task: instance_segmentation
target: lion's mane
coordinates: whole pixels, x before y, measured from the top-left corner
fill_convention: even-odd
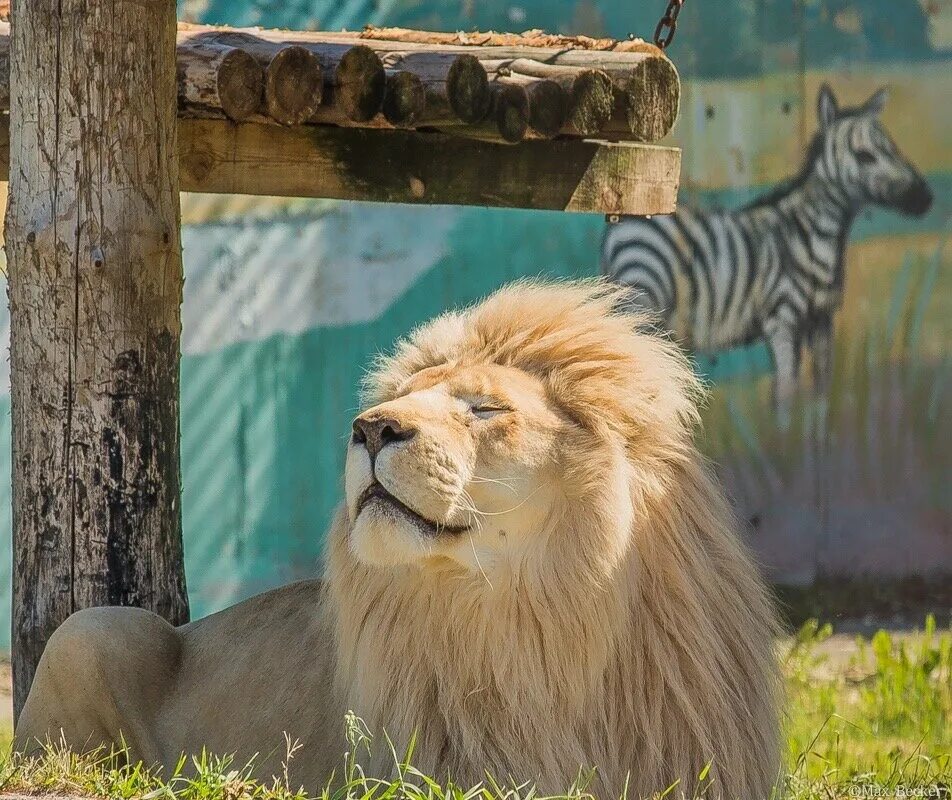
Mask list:
[[[723,493],[693,444],[700,386],[683,354],[665,338],[640,332],[646,321],[618,311],[625,303],[618,290],[597,282],[550,284],[525,282],[504,288],[474,307],[442,316],[416,330],[372,370],[367,386],[371,401],[387,400],[415,372],[434,365],[491,362],[517,367],[542,379],[553,402],[626,464],[620,475],[605,474],[617,462],[594,453],[584,467],[567,476],[589,500],[557,521],[547,559],[525,565],[501,584],[447,565],[445,570],[383,570],[359,564],[346,545],[346,520],[339,518],[329,546],[327,574],[338,649],[337,683],[346,703],[375,730],[385,729],[400,748],[415,731],[417,766],[460,782],[483,781],[487,772],[499,779],[534,780],[545,791],[566,790],[582,767],[597,767],[594,790],[600,796],[649,796],[680,780],[675,793],[692,795],[700,771],[711,761],[712,796],[767,798],[778,770],[777,678],[773,648],[776,623],[766,591],[737,533],[737,525]],[[621,552],[599,535],[606,519],[632,518],[631,534]],[[630,509],[606,503],[605,484],[620,477],[630,486]],[[391,756],[378,741],[379,768]]]

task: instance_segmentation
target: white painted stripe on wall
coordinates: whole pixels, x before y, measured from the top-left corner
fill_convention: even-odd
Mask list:
[[[183,227],[183,251],[186,278],[183,311],[183,354],[209,353],[240,342],[260,340],[276,334],[298,334],[314,328],[366,323],[379,317],[421,276],[431,269],[449,251],[449,237],[460,212],[450,207],[420,207],[374,204],[341,204],[318,218],[295,218],[196,225]],[[5,302],[0,309],[0,395],[9,394],[9,311]],[[5,278],[0,277],[0,291],[6,292]]]
[[[214,225],[187,228],[182,234],[187,274],[183,312],[183,352],[192,354],[213,351],[241,341],[258,340],[278,333],[295,334],[315,328],[365,323],[376,319],[448,252],[449,236],[460,212],[450,208],[350,204],[338,206],[319,219],[237,223],[221,226],[232,234],[223,236]]]

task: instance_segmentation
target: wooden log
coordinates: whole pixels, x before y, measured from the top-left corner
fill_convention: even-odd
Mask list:
[[[499,135],[504,141],[512,144],[520,142],[525,138],[529,128],[529,99],[525,88],[521,85],[496,82],[492,85],[493,99],[493,117],[496,129]]]
[[[358,45],[347,49],[334,66],[332,92],[332,102],[348,119],[358,122],[370,120],[381,110],[386,88],[386,77],[385,70],[379,56],[373,50],[362,45]]]
[[[446,92],[450,107],[456,116],[463,122],[474,123],[483,119],[489,111],[491,101],[486,71],[475,56],[468,54],[456,54],[446,77]]]
[[[291,125],[301,124],[311,117],[322,102],[324,83],[321,62],[309,49],[301,45],[271,41],[248,31],[231,31],[212,28],[202,28],[192,31],[179,31],[179,46],[187,46],[195,50],[229,47],[247,52],[259,63],[264,72],[263,104],[259,110],[280,124]]]
[[[560,85],[568,97],[568,109],[565,132],[583,136],[591,136],[597,134],[609,123],[616,105],[614,83],[606,71],[575,66],[547,64],[524,58],[518,59],[484,61],[484,65],[489,73],[495,75],[516,75],[525,80],[548,80]]]
[[[183,279],[179,219],[175,6],[171,3],[92,3],[81,0],[14,0],[10,77],[10,137],[16,161],[10,177],[6,232],[11,320],[11,373],[14,567],[13,574],[13,664],[15,713],[22,708],[38,661],[53,630],[74,611],[91,606],[134,605],[155,611],[175,626],[189,621],[182,551],[179,452],[179,365]]]
[[[305,122],[315,114],[322,100],[324,83],[321,65],[318,59],[306,48],[294,44],[280,48],[271,55],[266,48],[254,48],[252,55],[258,54],[265,66],[264,109],[270,117],[281,124],[294,125]]]
[[[614,91],[612,81],[604,71],[592,69],[581,69],[571,81],[569,123],[573,129],[583,136],[595,135],[600,132],[610,119],[614,106]]]
[[[177,47],[178,91],[179,103],[182,108],[190,106],[220,110],[227,116],[237,122],[246,119],[261,109],[264,93],[264,73],[256,59],[246,52],[237,48],[213,44],[197,45],[187,42]],[[3,59],[0,55],[0,69],[3,69]]]
[[[618,100],[613,118],[604,127],[604,132],[620,134],[643,142],[654,142],[660,140],[672,130],[679,112],[680,86],[678,74],[671,61],[662,57],[648,57],[629,70],[614,73],[613,78]]]
[[[537,79],[511,72],[497,77],[497,82],[503,85],[520,87],[525,94],[525,101],[528,111],[528,128],[531,136],[546,139],[555,137],[566,124],[570,107],[568,95],[557,82],[546,79]]]
[[[384,118],[391,124],[398,127],[412,127],[417,120],[423,115],[426,104],[426,92],[423,82],[419,76],[414,73],[401,70],[388,72],[382,111]]]
[[[590,40],[586,37],[563,37],[532,32],[528,35],[494,34],[429,34],[425,32],[403,32],[406,38],[397,41],[380,38],[386,33],[386,29],[372,29],[362,33],[332,32],[256,31],[257,36],[273,41],[301,43],[316,49],[360,44],[375,50],[385,61],[390,53],[400,53],[404,59],[412,54],[435,55],[467,55],[475,57],[492,71],[492,64],[520,60],[532,61],[540,67],[574,67],[608,73],[620,99],[614,114],[620,124],[613,120],[605,123],[613,134],[621,138],[657,138],[659,130],[670,129],[678,110],[679,88],[677,71],[660,49],[643,41]],[[596,120],[605,118],[604,79],[588,79],[599,83],[601,99],[579,113],[580,128],[567,127],[562,134],[589,135],[596,122],[585,122],[594,114]],[[637,86],[638,79],[650,88],[652,80],[660,80],[662,85],[652,90],[655,94],[646,98],[644,89]],[[628,116],[640,114],[642,108],[654,119],[642,125]],[[476,123],[485,117],[483,113],[464,120]],[[535,76],[557,80],[551,72],[543,75],[539,72]],[[635,86],[627,85],[634,72]],[[565,43],[564,47],[555,46],[557,42]]]

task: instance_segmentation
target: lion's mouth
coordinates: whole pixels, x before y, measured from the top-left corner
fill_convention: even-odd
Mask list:
[[[460,534],[468,530],[468,526],[457,526],[433,521],[423,516],[405,504],[385,489],[380,483],[375,480],[363,491],[359,498],[356,511],[358,515],[370,502],[375,501],[382,503],[406,517],[425,533],[436,536],[442,534]]]

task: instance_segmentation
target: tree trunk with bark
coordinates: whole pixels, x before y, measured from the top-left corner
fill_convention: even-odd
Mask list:
[[[15,0],[12,14],[10,138],[12,158],[6,229],[11,315],[14,567],[13,632],[14,705],[18,715],[48,637],[71,612],[93,605],[134,605],[152,609],[176,625],[188,621],[181,534],[179,447],[179,364],[182,287],[176,118],[176,6],[166,0],[103,3],[92,0]]]

